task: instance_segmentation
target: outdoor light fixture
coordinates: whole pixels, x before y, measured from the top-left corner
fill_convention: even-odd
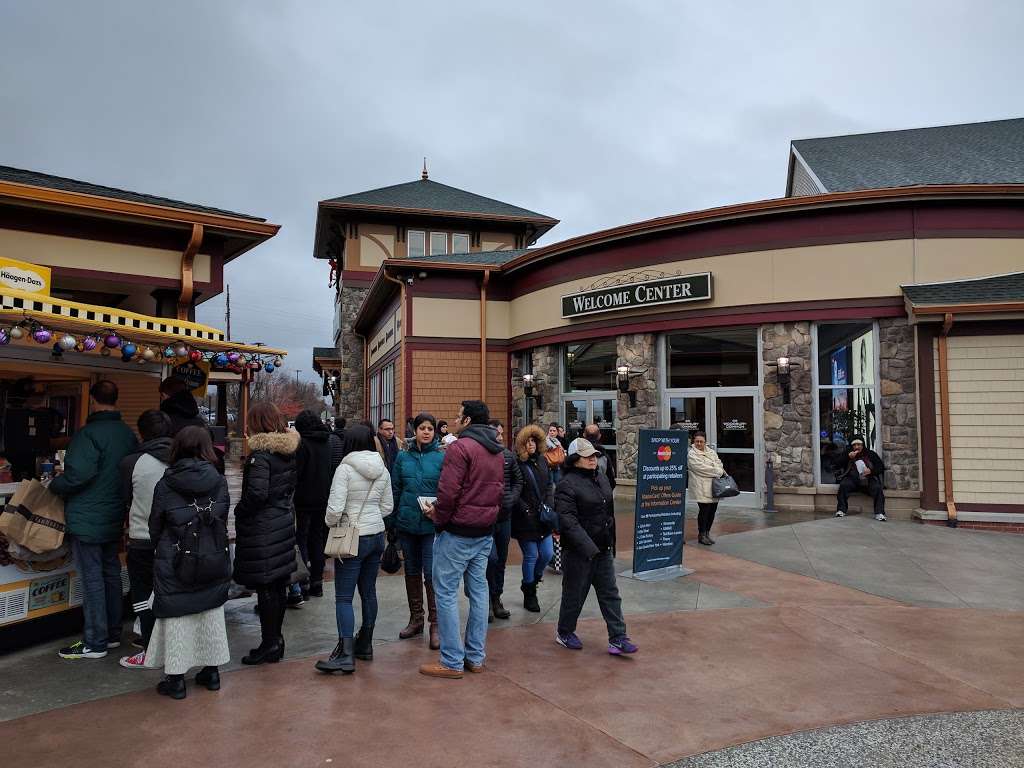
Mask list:
[[[522,374],[522,378],[525,398],[528,400],[533,399],[539,409],[543,409],[543,397],[539,393],[535,395],[534,392],[535,378],[534,374]]]
[[[791,369],[799,366],[791,361],[789,357],[779,357],[776,362],[777,376],[779,384],[782,390],[783,398],[783,404],[790,404],[791,400]]]
[[[630,374],[630,370],[628,366],[622,365],[616,368],[618,388],[620,393],[628,394],[630,407],[632,408],[636,406],[636,392],[630,388],[629,378]]]

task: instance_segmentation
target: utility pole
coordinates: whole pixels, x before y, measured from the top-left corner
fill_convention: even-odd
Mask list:
[[[301,369],[297,369],[295,372],[295,384],[297,390],[299,383],[299,374],[301,371]]]
[[[226,285],[226,311],[225,316],[227,340],[231,341],[231,320],[230,297],[230,285]]]

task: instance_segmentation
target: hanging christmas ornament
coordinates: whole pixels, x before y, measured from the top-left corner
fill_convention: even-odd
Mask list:
[[[146,347],[143,351],[142,355],[142,359],[147,362],[152,361],[156,358],[157,354],[152,348]]]
[[[11,328],[10,333],[10,337],[15,340],[19,340],[23,338],[25,334],[24,329],[20,326],[16,325]]]
[[[193,363],[197,363],[203,360],[203,353],[199,350],[193,349],[189,354],[189,358]]]
[[[40,327],[32,332],[32,337],[38,344],[45,344],[51,341],[52,335],[50,331],[43,327]]]
[[[0,346],[6,345],[10,343],[11,338],[10,331],[7,329],[0,328]]]
[[[277,368],[281,367],[283,363],[283,360],[279,357],[278,357],[274,359],[273,364],[274,367]]]
[[[82,347],[84,352],[90,352],[96,349],[98,345],[98,339],[94,336],[89,335],[83,338],[81,342]]]
[[[60,347],[65,351],[75,350],[78,345],[78,340],[73,336],[69,334],[64,334],[59,340]]]
[[[222,352],[218,352],[213,359],[214,364],[218,367],[222,368],[227,366],[229,362],[229,356]]]
[[[132,357],[133,356],[122,353],[121,358],[122,362],[127,363],[132,361]]]
[[[188,358],[188,349],[183,343],[175,347],[174,352],[175,356],[179,358]]]
[[[106,348],[111,349],[115,349],[121,346],[121,338],[114,333],[108,333],[104,339],[104,344]]]
[[[269,362],[264,366],[264,370],[268,373],[272,373],[275,371],[275,367],[274,363]]]
[[[241,357],[239,353],[235,352],[231,352],[227,355],[229,362],[233,363],[237,363]]]
[[[122,353],[124,357],[131,358],[137,352],[137,347],[134,343],[128,342],[123,345],[122,349]]]
[[[170,358],[174,356],[174,348],[171,346],[166,346],[163,351],[163,356],[166,358]]]

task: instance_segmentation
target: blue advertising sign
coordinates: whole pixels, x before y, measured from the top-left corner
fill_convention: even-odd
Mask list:
[[[683,554],[683,533],[687,476],[688,430],[650,430],[640,429],[635,510],[635,534],[633,574],[681,565]]]

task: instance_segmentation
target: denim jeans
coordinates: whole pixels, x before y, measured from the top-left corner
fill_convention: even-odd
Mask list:
[[[404,572],[406,576],[418,576],[422,573],[428,583],[431,579],[433,556],[433,549],[435,534],[431,533],[425,534],[413,534],[400,532],[399,536],[403,557]]]
[[[488,559],[487,572],[487,581],[491,598],[499,597],[503,594],[505,567],[507,562],[509,545],[511,534],[511,519],[496,524],[493,536],[493,546]]]
[[[488,558],[494,539],[490,536],[475,538],[457,536],[447,532],[436,535],[434,545],[433,576],[440,641],[440,661],[443,666],[461,671],[466,660],[477,665],[484,663],[489,600],[486,573]],[[470,604],[464,642],[461,636],[458,597],[458,590],[464,576]]]
[[[358,590],[361,602],[362,626],[366,627],[375,625],[378,609],[376,584],[381,558],[385,548],[385,537],[382,533],[360,536],[358,556],[352,558],[336,559],[334,569],[335,579],[336,620],[340,638],[354,638],[355,624],[353,606],[354,593]]]
[[[85,644],[92,650],[105,651],[109,642],[120,641],[122,621],[122,605],[123,597],[121,575],[121,565],[118,555],[119,543],[115,541],[98,544],[85,543],[72,535],[72,548],[75,565],[82,583],[83,597],[84,630],[83,637]]]
[[[523,553],[522,568],[524,583],[535,583],[543,577],[544,570],[552,558],[553,554],[553,543],[552,536],[548,535],[542,540],[520,540],[519,545]]]
[[[600,552],[589,560],[569,549],[563,549],[563,565],[562,596],[558,624],[558,632],[563,635],[575,632],[579,616],[592,586],[595,590],[600,610],[605,621],[610,640],[627,633],[621,606],[621,599],[617,588],[614,556],[611,551]]]

